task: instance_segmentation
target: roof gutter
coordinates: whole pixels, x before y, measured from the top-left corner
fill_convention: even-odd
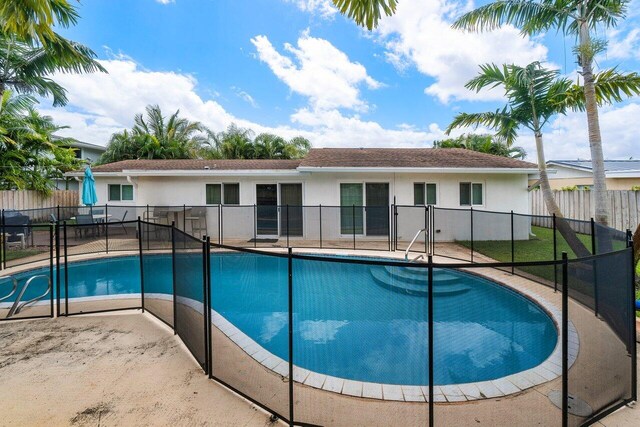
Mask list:
[[[138,177],[147,176],[156,177],[195,176],[207,177],[210,176],[261,176],[265,175],[292,176],[300,175],[300,171],[294,170],[230,170],[202,169],[204,170],[127,170],[108,172],[93,171],[93,175],[97,177]],[[82,176],[83,172],[68,172],[64,176]]]
[[[408,168],[402,167],[306,167],[300,166],[297,171],[304,172],[313,172],[336,173],[344,172],[367,173],[423,173],[446,174],[483,173],[508,174],[529,174],[538,172],[538,168],[443,168],[439,167],[431,168],[420,168],[412,167]]]

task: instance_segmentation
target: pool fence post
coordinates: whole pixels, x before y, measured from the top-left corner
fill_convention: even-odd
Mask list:
[[[433,334],[434,330],[434,320],[433,316],[434,310],[433,303],[434,305],[433,290],[433,258],[431,254],[428,257],[428,361],[429,389],[428,393],[429,417],[429,426],[432,427],[434,424],[434,338]]]
[[[470,209],[470,243],[471,255],[470,260],[472,264],[474,261],[474,235],[473,214],[473,206],[471,206]]]
[[[5,218],[4,209],[2,209],[0,216],[0,237],[2,238],[2,242],[0,242],[0,270],[6,269],[6,240],[7,236],[5,234]]]
[[[104,220],[105,240],[105,244],[106,252],[108,255],[109,250],[108,245],[109,241],[108,236],[108,206],[109,205],[105,204],[105,216]]]
[[[424,245],[425,253],[426,255],[428,253],[427,244],[428,246],[427,235],[429,207],[428,205],[425,205],[424,216]]]
[[[568,257],[566,252],[562,252],[562,427],[568,427]]]
[[[178,334],[177,333],[177,324],[176,295],[176,260],[175,227],[175,221],[172,221],[171,226],[171,231],[172,253],[172,282],[173,304],[173,323],[174,335]]]
[[[223,212],[223,208],[222,204],[218,204],[219,212],[219,244],[223,244]]]
[[[205,304],[207,315],[207,327],[206,331],[208,342],[207,352],[208,356],[208,375],[209,379],[213,379],[213,347],[211,333],[212,335],[211,320],[211,301],[212,297],[211,282],[211,243],[210,236],[206,236],[206,255],[205,253],[206,260],[206,281],[207,295]]]
[[[290,427],[294,425],[294,401],[293,394],[294,390],[293,383],[294,379],[293,372],[293,357],[294,353],[293,348],[293,275],[292,248],[288,247],[288,338],[289,350],[288,354],[289,364],[289,422]]]
[[[435,256],[435,222],[436,208],[434,205],[430,211],[430,240],[431,248],[430,253]]]
[[[144,272],[143,249],[143,243],[142,226],[142,222],[140,216],[137,217],[138,235],[138,247],[139,253],[140,271],[141,303],[141,308],[143,314],[145,311],[144,286]]]
[[[394,225],[393,230],[394,228],[394,251],[397,251],[398,245],[398,214],[396,200],[395,195],[394,198],[394,204],[393,208],[394,214],[394,220],[393,218]]]
[[[54,281],[54,224],[52,220],[49,225],[49,237],[50,257],[49,264],[50,296],[50,317],[53,318],[54,316],[54,289],[53,285]],[[33,230],[31,230],[31,231],[33,235]]]
[[[319,236],[320,242],[319,240],[320,245],[320,249],[322,249],[323,245],[322,238],[322,206],[320,203],[319,208]]]
[[[513,263],[515,262],[515,252],[514,231],[514,213],[512,209],[510,212],[510,218],[511,240],[511,264],[512,262],[511,271],[512,276],[514,273],[514,267]]]
[[[150,220],[151,222],[149,215],[149,206],[147,203],[146,208],[146,232],[147,250],[151,249],[150,248],[149,230]],[[157,226],[154,226],[154,230],[156,238],[158,237],[157,230]]]
[[[557,238],[556,215],[554,212],[552,215],[553,238],[553,253],[554,261],[558,260],[557,253]],[[558,284],[558,271],[557,264],[554,263],[554,292],[557,292]]]
[[[257,246],[257,206],[254,202],[253,209],[253,238],[254,248],[258,247]]]
[[[65,265],[64,274],[64,278],[65,300],[65,317],[69,315],[68,300],[68,252],[67,229],[67,224],[65,220],[63,223],[63,235],[64,257],[64,267]]]
[[[55,236],[56,258],[56,310],[57,316],[60,316],[60,232],[59,217],[57,217],[57,221],[55,223]]]
[[[392,234],[392,207],[388,205],[387,214],[387,226],[388,246],[388,251],[391,251],[392,245],[391,246]]]
[[[352,223],[353,243],[353,248],[355,251],[356,247],[356,238],[355,219],[355,204],[353,204],[352,207]]]
[[[209,376],[209,354],[208,321],[207,298],[208,300],[207,292],[208,288],[207,281],[207,253],[208,237],[205,235],[202,240],[202,258],[203,266],[202,264],[203,281],[202,285],[203,299],[203,304],[204,338],[204,354],[203,369],[205,374]]]
[[[598,286],[597,265],[597,261],[595,258],[592,262],[593,273],[594,283],[594,308],[595,316],[598,316],[599,309]],[[590,219],[591,241],[592,255],[597,255],[597,245],[595,227],[595,222],[592,216]]]
[[[632,361],[632,365],[631,382],[632,386],[631,401],[637,401],[637,358],[636,325],[634,313],[636,309],[635,304],[635,255],[633,241],[633,236],[631,230],[627,228],[626,232],[627,240],[627,247],[630,248],[630,284],[629,288],[631,309],[629,318],[630,318],[630,350]]]
[[[187,205],[183,204],[183,229],[182,231],[186,233],[186,206]]]
[[[290,230],[289,225],[289,204],[287,204],[286,207],[286,239],[287,247],[290,247],[289,234]]]

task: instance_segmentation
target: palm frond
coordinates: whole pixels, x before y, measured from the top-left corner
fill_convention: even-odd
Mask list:
[[[398,2],[397,0],[333,0],[333,4],[337,7],[342,14],[347,16],[352,19],[360,26],[365,27],[370,30],[377,27],[379,21],[382,17],[383,13],[388,16],[394,15]]]

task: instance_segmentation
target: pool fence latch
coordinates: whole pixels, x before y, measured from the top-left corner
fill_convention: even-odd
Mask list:
[[[568,393],[568,413],[576,416],[583,417],[587,417],[591,415],[593,411],[589,404],[585,401],[574,395]],[[548,395],[549,400],[556,406],[562,410],[562,390],[551,390]]]

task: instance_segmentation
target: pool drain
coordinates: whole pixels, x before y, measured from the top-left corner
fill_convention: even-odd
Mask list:
[[[568,413],[577,416],[582,417],[586,417],[591,415],[593,411],[589,404],[575,395],[569,394],[568,397]],[[551,390],[548,395],[549,400],[556,406],[561,409],[562,407],[562,392],[559,390]]]

